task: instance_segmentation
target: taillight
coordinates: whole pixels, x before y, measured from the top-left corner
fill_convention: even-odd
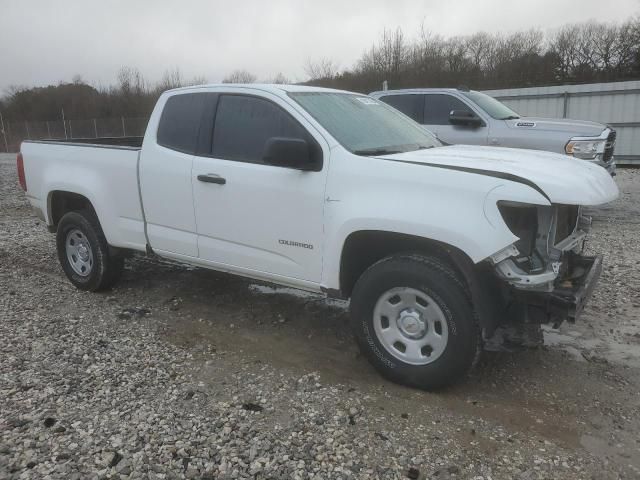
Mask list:
[[[21,187],[24,191],[27,191],[26,177],[25,176],[23,156],[20,152],[17,155],[17,171],[18,175],[19,183]]]

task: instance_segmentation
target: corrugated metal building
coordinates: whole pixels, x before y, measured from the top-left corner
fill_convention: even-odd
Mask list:
[[[522,115],[561,118],[569,118],[595,121],[609,125],[617,131],[615,155],[617,164],[640,164],[640,81],[619,82],[508,89],[484,91],[488,94],[498,99]]]

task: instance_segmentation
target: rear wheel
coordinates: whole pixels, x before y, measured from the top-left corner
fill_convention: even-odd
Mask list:
[[[107,289],[114,285],[121,276],[124,266],[124,259],[120,256],[111,254],[106,239],[95,214],[90,211],[84,210],[65,214],[59,222],[57,229],[56,239],[58,258],[65,273],[71,282],[80,290],[95,291]]]
[[[480,351],[480,333],[469,297],[463,279],[448,265],[440,259],[421,255],[395,255],[379,261],[368,269],[356,283],[351,300],[352,321],[356,338],[362,350],[378,371],[392,381],[424,389],[435,389],[457,381],[470,370]]]

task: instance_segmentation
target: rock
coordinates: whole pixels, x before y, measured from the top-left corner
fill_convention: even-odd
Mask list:
[[[247,402],[242,404],[242,408],[245,410],[255,412],[261,412],[265,409],[261,405],[251,402]]]
[[[56,424],[56,419],[52,417],[48,417],[46,418],[45,418],[43,423],[45,427],[49,428]]]
[[[416,468],[413,467],[409,468],[407,472],[407,476],[409,479],[416,480],[418,479],[420,475],[420,471]]]
[[[109,454],[110,460],[108,460],[108,465],[111,467],[115,467],[121,461],[123,457],[120,453],[116,451],[111,454]]]

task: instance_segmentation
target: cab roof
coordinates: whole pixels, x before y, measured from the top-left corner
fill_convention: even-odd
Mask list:
[[[204,89],[213,88],[217,89],[226,88],[230,89],[241,88],[259,90],[279,94],[282,92],[311,92],[340,93],[358,94],[357,92],[353,92],[342,90],[320,87],[303,85],[285,84],[247,83],[249,84],[235,83],[221,83],[217,84],[210,84],[189,86],[168,90],[166,91],[177,93],[183,91],[187,91],[195,89]]]

